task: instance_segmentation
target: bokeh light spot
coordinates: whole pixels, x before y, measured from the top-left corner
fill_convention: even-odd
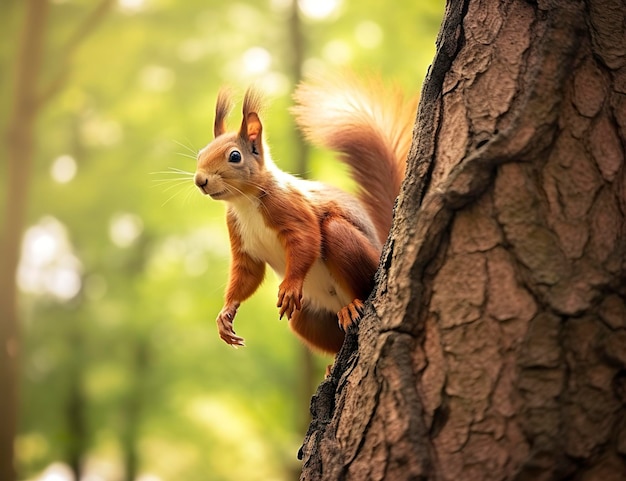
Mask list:
[[[77,164],[75,159],[69,155],[61,155],[54,160],[50,169],[50,175],[55,182],[63,184],[70,182],[75,176],[77,172]]]

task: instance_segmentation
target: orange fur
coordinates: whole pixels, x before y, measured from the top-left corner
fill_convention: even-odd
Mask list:
[[[217,137],[223,134],[226,130],[225,120],[227,116],[232,108],[232,101],[229,89],[224,88],[218,93],[218,97],[216,103],[216,111],[214,123],[214,136]]]
[[[406,161],[412,138],[412,128],[416,117],[418,96],[406,99],[398,88],[387,89],[379,79],[372,79],[365,84],[354,77],[348,75],[337,79],[316,78],[299,86],[294,95],[297,105],[291,109],[298,124],[312,142],[339,152],[341,161],[349,166],[351,175],[359,186],[358,194],[377,229],[380,241],[384,243],[390,228],[394,203],[404,178]]]
[[[290,327],[306,345],[313,349],[333,354],[337,353],[340,349],[343,343],[345,336],[344,331],[339,327],[336,314],[328,311],[315,311],[304,305],[302,310],[296,312],[290,321]]]
[[[261,99],[256,91],[249,89],[244,97],[241,126],[238,132],[225,132],[225,117],[230,107],[229,97],[221,91],[218,98],[214,131],[216,139],[200,151],[194,181],[203,193],[228,204],[227,223],[230,237],[232,258],[224,305],[217,318],[219,336],[230,345],[243,345],[243,339],[234,333],[233,323],[239,304],[254,293],[262,281],[267,263],[283,277],[277,297],[280,318],[286,315],[294,332],[310,347],[333,353],[338,351],[344,339],[344,330],[359,319],[365,298],[370,294],[382,246],[390,225],[394,200],[404,173],[404,164],[409,145],[413,103],[404,104],[399,93],[385,94],[376,83],[366,88],[351,80],[338,84],[306,85],[300,87],[296,96],[300,104],[293,111],[311,139],[337,150],[360,186],[359,200],[334,188],[317,183],[298,179],[279,170],[274,164],[263,140],[263,128],[260,116]]]
[[[232,213],[227,213],[227,224],[231,247],[231,259],[229,281],[227,288],[225,299],[227,304],[234,304],[251,296],[256,290],[264,279],[265,271],[265,263],[252,258],[243,250],[241,238]]]
[[[380,250],[369,242],[365,235],[344,219],[336,215],[324,220],[323,227],[324,241],[323,239],[322,255],[329,267],[330,272],[350,295],[352,299],[366,299],[373,288],[373,282],[380,255]]]
[[[265,208],[261,210],[267,224],[271,228],[276,231],[278,237],[285,250],[286,263],[285,276],[279,287],[279,297],[277,307],[281,307],[280,318],[287,312],[287,317],[291,318],[292,313],[301,308],[302,289],[304,280],[312,265],[319,256],[319,247],[321,243],[321,234],[318,221],[312,208],[301,193],[294,189],[290,189],[287,194],[289,202],[284,202],[284,196],[278,195],[267,195],[263,197],[262,203]]]

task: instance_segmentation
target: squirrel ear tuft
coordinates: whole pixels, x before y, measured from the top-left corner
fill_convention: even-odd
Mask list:
[[[216,111],[214,125],[214,136],[217,137],[225,133],[226,129],[225,120],[232,108],[232,100],[230,90],[226,88],[223,88],[219,91],[216,103]]]

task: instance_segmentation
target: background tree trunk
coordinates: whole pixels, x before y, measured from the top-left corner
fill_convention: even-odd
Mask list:
[[[7,174],[4,180],[5,210],[0,231],[0,411],[2,418],[0,425],[0,480],[16,480],[14,461],[14,440],[17,428],[18,410],[18,365],[20,342],[20,329],[16,275],[19,260],[22,235],[26,223],[28,202],[36,145],[36,121],[43,108],[64,86],[73,54],[97,26],[113,4],[113,0],[101,0],[72,34],[57,57],[56,70],[46,84],[41,80],[45,54],[45,41],[48,24],[49,0],[27,0],[25,7],[24,21],[16,59],[13,104],[5,136],[7,159]]]
[[[35,121],[39,109],[38,82],[42,60],[48,10],[48,0],[31,0],[27,4],[16,69],[13,108],[6,136],[7,166],[7,177],[3,194],[6,198],[0,242],[0,409],[2,419],[0,426],[0,479],[9,481],[16,478],[13,460],[13,446],[17,425],[17,388],[19,341],[19,319],[17,301],[16,271],[19,259],[21,237],[25,222],[28,193],[33,162]]]
[[[530,2],[518,0],[449,1],[438,41],[438,51],[424,86],[408,170],[390,238],[384,250],[376,289],[358,333],[349,336],[330,378],[321,385],[312,403],[313,420],[301,452],[304,462],[301,480],[386,480],[421,479],[454,480],[626,479],[626,172],[623,164],[626,139],[626,10],[624,2],[607,0]]]

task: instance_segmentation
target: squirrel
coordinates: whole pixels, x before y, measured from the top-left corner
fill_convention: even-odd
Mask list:
[[[243,99],[242,122],[238,131],[227,131],[225,121],[233,105],[229,91],[221,89],[217,97],[214,126],[214,140],[199,151],[194,181],[202,194],[227,203],[226,219],[231,247],[231,260],[224,304],[217,317],[218,334],[229,346],[244,346],[244,339],[234,333],[233,324],[239,305],[252,295],[262,282],[267,264],[281,277],[276,304],[281,319],[286,316],[293,331],[312,349],[335,354],[341,349],[347,329],[361,318],[365,300],[371,292],[382,248],[391,226],[393,207],[403,179],[417,106],[417,97],[407,100],[398,89],[386,89],[381,81],[358,82],[353,76],[334,81],[319,79],[300,84],[294,95],[297,104],[291,109],[300,128],[311,142],[339,152],[339,159],[347,165],[358,189],[356,196],[319,182],[301,179],[279,169],[272,159],[264,137],[261,119],[262,97],[256,89],[248,88]]]

